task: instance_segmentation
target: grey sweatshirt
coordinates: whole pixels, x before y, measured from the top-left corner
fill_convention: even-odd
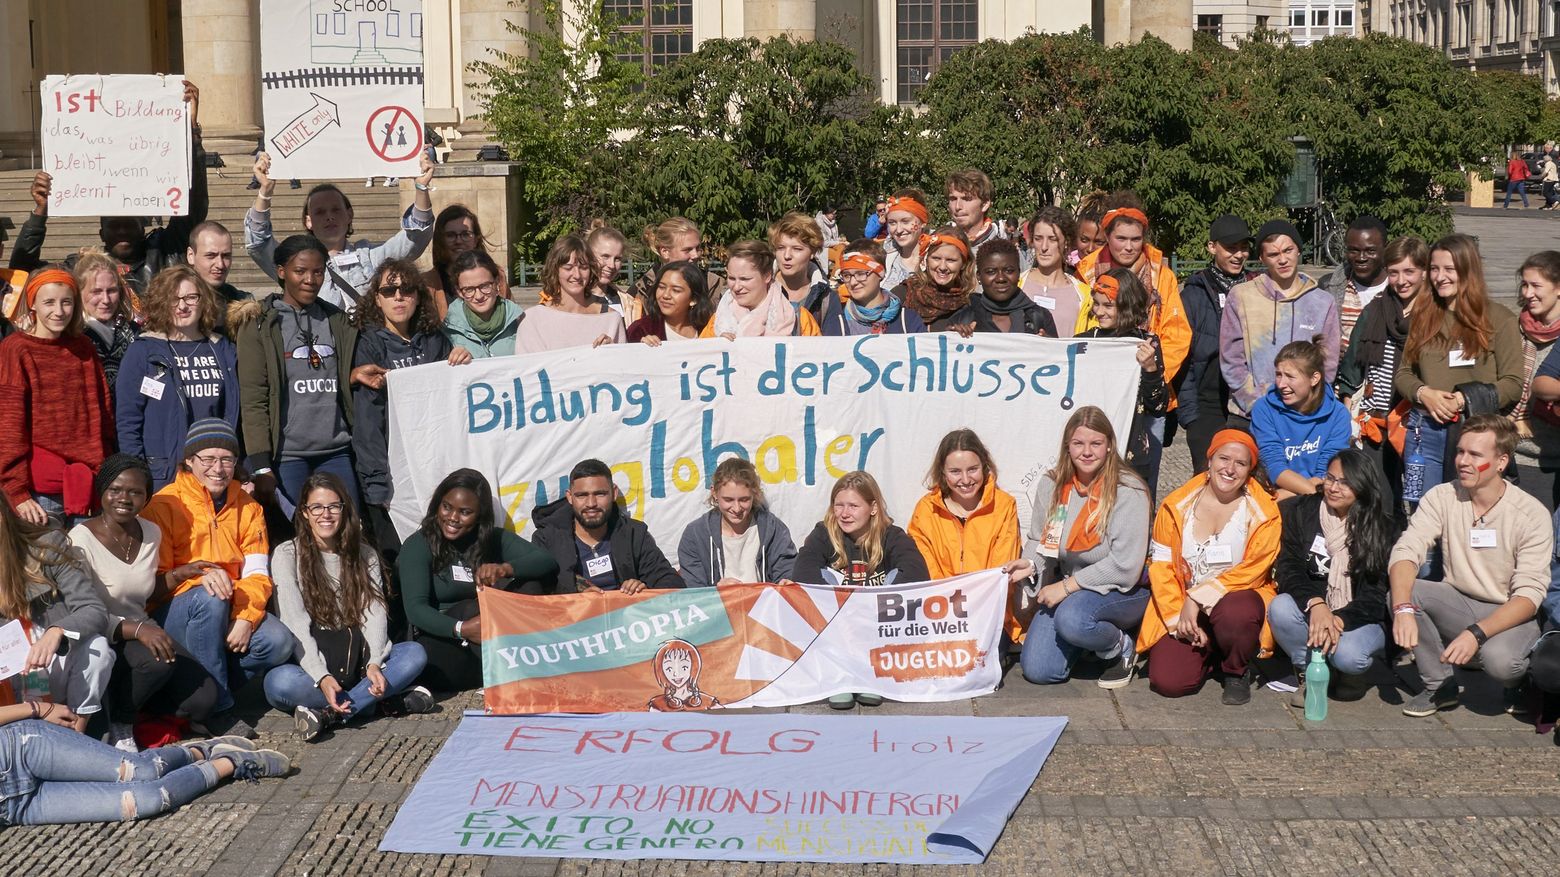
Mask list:
[[[1087,551],[1074,553],[1066,549],[1067,536],[1086,503],[1084,498],[1075,492],[1069,495],[1058,563],[1060,577],[1072,576],[1079,586],[1097,592],[1130,591],[1140,583],[1146,560],[1150,529],[1149,499],[1143,485],[1124,471],[1117,491],[1116,500],[1100,543]],[[1048,472],[1040,478],[1031,497],[1033,511],[1024,549],[1024,557],[1034,562],[1037,569],[1043,568],[1048,559],[1040,554],[1039,547],[1043,537],[1055,484]]]
[[[298,650],[294,655],[302,668],[316,683],[328,674],[325,662],[311,633],[311,620],[302,597],[295,541],[287,541],[275,549],[271,564],[271,570],[279,616],[298,642]],[[387,626],[387,610],[383,600],[372,602],[367,610],[361,628],[368,646],[368,663],[382,666],[390,648]],[[341,563],[339,555],[323,552],[320,557],[333,584],[339,581]],[[371,579],[378,584],[383,581],[379,562],[372,552],[365,549]]]

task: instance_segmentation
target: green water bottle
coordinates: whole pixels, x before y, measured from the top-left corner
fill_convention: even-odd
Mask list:
[[[1328,707],[1328,692],[1330,677],[1330,669],[1323,654],[1320,649],[1312,649],[1309,663],[1305,669],[1305,709],[1304,716],[1307,721],[1318,722],[1325,720]]]

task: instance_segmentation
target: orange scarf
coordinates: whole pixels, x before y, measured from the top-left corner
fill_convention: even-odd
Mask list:
[[[1103,479],[1097,476],[1087,491],[1078,487],[1075,479],[1064,489],[1060,504],[1065,508],[1075,490],[1086,499],[1080,514],[1074,520],[1068,534],[1067,551],[1079,554],[1098,546],[1101,542],[1097,519],[1103,483]]]

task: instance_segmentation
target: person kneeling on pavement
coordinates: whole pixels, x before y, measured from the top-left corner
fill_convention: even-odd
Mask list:
[[[1555,541],[1550,528],[1532,525],[1549,515],[1539,501],[1502,478],[1518,442],[1515,427],[1507,416],[1491,414],[1468,418],[1456,446],[1456,481],[1439,484],[1427,491],[1391,554],[1390,572],[1393,637],[1402,648],[1412,650],[1424,687],[1402,708],[1405,715],[1424,718],[1457,705],[1459,690],[1453,675],[1455,667],[1479,668],[1505,686],[1507,710],[1516,711],[1525,700],[1519,688],[1528,670],[1530,652],[1540,633],[1535,614],[1544,600]],[[1432,546],[1438,542],[1444,564],[1444,581],[1417,578]]]
[[[1269,623],[1279,648],[1289,657],[1301,682],[1291,697],[1292,707],[1305,707],[1304,671],[1311,648],[1320,649],[1337,672],[1333,694],[1338,700],[1356,700],[1369,688],[1363,676],[1384,647],[1388,558],[1400,531],[1392,511],[1392,497],[1378,465],[1368,452],[1351,448],[1338,452],[1328,464],[1318,492],[1294,496],[1279,503],[1283,532],[1274,574],[1280,591],[1268,608]]]
[[[214,712],[196,732],[253,736],[253,728],[232,715],[233,689],[289,659],[297,643],[280,620],[266,611],[274,587],[269,573],[269,546],[262,506],[234,480],[240,449],[235,429],[224,420],[209,417],[192,423],[185,441],[183,461],[174,482],[156,493],[141,515],[155,525],[163,536],[158,555],[157,574],[163,579],[162,596],[147,607],[150,615],[175,642],[192,654],[218,684],[219,694]]]

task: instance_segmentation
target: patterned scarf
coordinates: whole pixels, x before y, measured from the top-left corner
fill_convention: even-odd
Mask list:
[[[785,293],[776,285],[771,285],[763,301],[755,308],[750,309],[738,304],[735,295],[728,290],[717,307],[714,319],[714,334],[718,336],[729,334],[736,337],[790,336],[794,331],[797,320],[797,313]]]
[[[956,285],[947,289],[939,288],[923,274],[917,274],[909,278],[904,285],[906,291],[904,302],[911,308],[929,325],[936,321],[950,316],[968,304],[970,294]]]
[[[902,304],[898,298],[891,294],[884,294],[885,303],[875,308],[858,306],[854,301],[847,301],[846,308],[849,318],[862,325],[870,327],[874,334],[881,334],[886,327],[899,317]]]

